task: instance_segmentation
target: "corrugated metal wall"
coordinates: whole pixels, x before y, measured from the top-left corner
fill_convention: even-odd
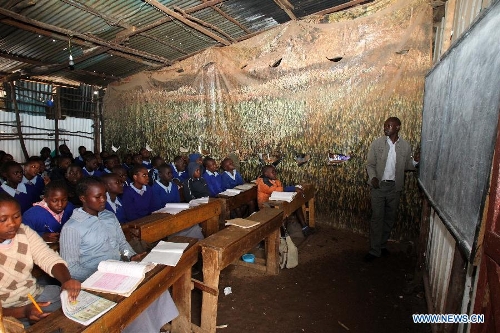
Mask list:
[[[37,116],[26,114],[20,114],[23,135],[29,134],[25,139],[25,144],[29,155],[39,155],[40,149],[46,146],[53,150],[56,146],[54,139],[55,127],[55,121],[42,116]],[[88,119],[66,117],[66,120],[59,120],[60,144],[64,142],[68,145],[74,156],[78,156],[78,146],[85,146],[88,150],[92,150],[94,146],[93,126],[93,121]],[[15,160],[19,162],[24,162],[24,158],[17,133],[15,113],[10,112],[0,111],[0,134],[1,140],[0,145],[0,149],[12,154]]]
[[[447,295],[456,242],[434,210],[431,211],[430,228],[426,255],[430,286],[432,293],[433,306],[436,313],[443,313],[445,302]]]
[[[452,43],[458,39],[464,32],[468,30],[482,10],[490,6],[493,0],[448,0],[445,4],[445,15],[437,27],[434,48],[433,61],[437,62],[444,53],[448,50]]]

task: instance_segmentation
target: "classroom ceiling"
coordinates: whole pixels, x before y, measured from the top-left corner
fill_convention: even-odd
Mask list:
[[[28,79],[74,85],[82,83],[104,87],[110,83],[144,70],[154,70],[167,66],[196,54],[208,48],[226,46],[254,36],[280,24],[293,20],[299,20],[311,15],[324,15],[374,0],[142,0],[0,0],[0,76],[3,82],[19,79]],[[70,55],[74,65],[70,67]]]

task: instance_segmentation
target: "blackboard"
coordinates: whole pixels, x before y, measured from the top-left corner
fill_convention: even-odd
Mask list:
[[[434,208],[458,243],[461,250],[469,259],[473,253],[489,183],[492,158],[496,141],[500,96],[500,2],[496,1],[450,49],[427,75],[425,83],[421,148],[420,176],[419,182]]]

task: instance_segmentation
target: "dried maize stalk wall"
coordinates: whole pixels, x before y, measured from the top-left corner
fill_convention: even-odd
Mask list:
[[[147,143],[158,154],[171,161],[182,146],[192,151],[206,150],[219,160],[238,149],[242,161],[240,170],[246,179],[255,179],[259,174],[260,166],[257,154],[271,155],[277,151],[284,157],[278,167],[279,177],[286,183],[311,182],[317,186],[317,209],[320,221],[367,233],[370,213],[369,192],[364,164],[369,144],[377,137],[383,135],[382,124],[388,116],[398,116],[403,122],[401,135],[417,148],[420,138],[421,115],[424,77],[431,63],[432,11],[426,1],[393,1],[385,0],[358,7],[350,12],[286,24],[248,40],[228,47],[210,49],[161,71],[142,73],[131,77],[125,82],[109,85],[105,99],[105,137],[108,144],[136,151]],[[394,238],[412,238],[417,234],[420,209],[419,195],[414,174],[409,174],[400,209],[400,219],[394,231]],[[351,155],[350,161],[337,165],[327,165],[328,151]],[[296,154],[311,154],[311,161],[299,167],[295,159]]]

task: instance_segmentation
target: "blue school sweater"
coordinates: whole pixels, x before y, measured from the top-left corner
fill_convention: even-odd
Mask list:
[[[153,199],[153,206],[152,210],[155,211],[164,207],[166,203],[180,203],[180,194],[177,185],[171,182],[169,184],[169,188],[165,187],[163,184],[157,181],[152,185]]]
[[[38,201],[42,200],[41,195],[42,197],[45,187],[44,179],[39,175],[35,176],[30,182],[26,177],[23,176],[23,181],[22,181],[28,188],[28,186],[32,188],[32,191],[34,198],[33,197],[34,202],[38,202]]]
[[[82,170],[83,176],[83,177],[87,177],[92,176],[101,177],[104,173],[103,171],[97,170],[99,169],[94,170],[93,174],[91,175],[89,171],[84,167]]]
[[[189,179],[189,175],[187,170],[183,171],[179,176],[179,173],[176,168],[174,163],[171,163],[172,169],[172,174],[174,179],[179,179],[181,182],[185,180]]]
[[[234,173],[233,178],[229,172],[225,171],[221,174],[222,180],[222,186],[223,190],[235,188],[233,187],[244,184],[244,181],[240,173],[236,170],[234,170]]]
[[[217,172],[213,173],[207,170],[203,173],[202,177],[206,180],[210,194],[210,197],[214,197],[218,194],[224,191],[224,190],[222,186],[222,176],[218,173]]]
[[[28,226],[35,231],[41,236],[45,233],[56,232],[56,233],[61,231],[62,227],[69,219],[73,213],[74,207],[72,203],[68,202],[63,212],[63,215],[60,223],[53,217],[51,213],[44,208],[39,206],[34,206],[27,210],[22,216],[22,223]]]
[[[107,200],[105,205],[105,209],[108,210],[114,214],[121,225],[122,224],[128,222],[128,220],[125,215],[125,211],[121,200],[117,197],[115,201],[116,211],[113,208],[110,203],[109,193],[108,195],[107,193]]]
[[[0,186],[0,192],[4,192],[8,194],[17,200],[20,206],[22,214],[32,207],[33,203],[40,200],[35,200],[33,193],[33,188],[29,187],[22,183],[18,184],[17,190],[12,188],[5,183]]]
[[[125,212],[125,216],[128,221],[132,221],[151,214],[153,205],[153,192],[150,186],[144,186],[143,188],[145,190],[142,195],[136,192],[132,183],[130,186],[124,187],[124,192],[122,196],[122,204]]]

